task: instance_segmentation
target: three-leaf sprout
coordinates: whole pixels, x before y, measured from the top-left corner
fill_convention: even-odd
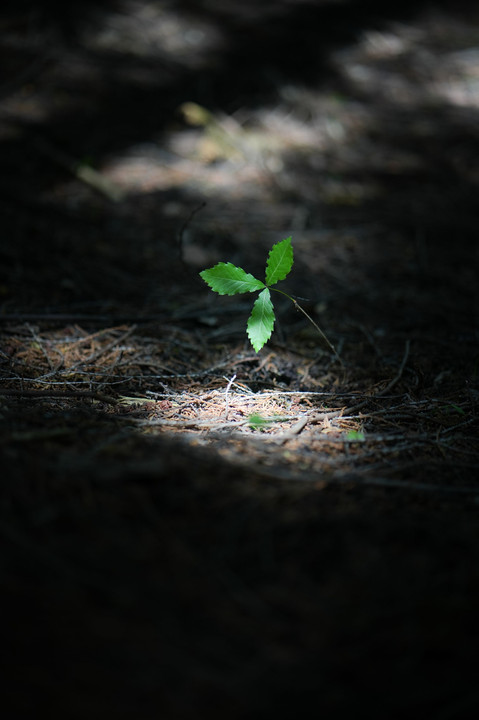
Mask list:
[[[292,238],[289,237],[273,245],[269,253],[266,265],[265,282],[261,281],[234,264],[221,262],[211,268],[199,273],[202,278],[212,290],[221,295],[233,295],[250,292],[260,291],[255,301],[247,323],[247,334],[254,349],[257,353],[270,338],[274,329],[275,315],[270,290],[280,293],[290,299],[294,304],[309,320],[324,339],[334,354],[339,359],[335,349],[315,322],[293,297],[273,286],[285,279],[291,270],[294,262],[293,255]]]

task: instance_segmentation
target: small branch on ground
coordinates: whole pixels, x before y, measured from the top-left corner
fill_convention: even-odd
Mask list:
[[[51,398],[68,400],[73,399],[94,399],[101,402],[113,405],[118,405],[118,400],[98,392],[91,391],[70,391],[38,390],[4,389],[0,388],[0,396],[9,397],[29,398],[35,400],[47,399]]]

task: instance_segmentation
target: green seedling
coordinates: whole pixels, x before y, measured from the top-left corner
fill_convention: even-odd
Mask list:
[[[443,406],[443,410],[447,413],[457,413],[461,415],[465,415],[466,414],[463,408],[453,403],[451,403],[448,405]]]
[[[248,424],[250,428],[255,430],[262,429],[269,424],[267,419],[258,414],[254,413],[248,416]]]
[[[365,436],[363,432],[355,430],[351,430],[347,433],[346,438],[348,442],[365,442]]]
[[[287,417],[283,417],[280,415],[275,415],[272,417],[264,417],[257,413],[254,413],[248,416],[248,424],[251,429],[256,430],[262,430],[274,423],[288,422],[289,418]]]
[[[233,295],[243,293],[260,291],[255,301],[247,323],[247,335],[255,351],[259,352],[270,338],[274,329],[275,317],[274,309],[271,297],[271,291],[279,293],[287,297],[309,320],[324,339],[337,358],[339,358],[335,349],[315,322],[299,304],[296,300],[285,292],[274,287],[279,281],[284,280],[291,270],[294,261],[293,257],[292,238],[289,237],[273,245],[269,253],[266,265],[265,282],[261,281],[234,264],[221,262],[209,269],[203,271],[199,274],[211,289],[221,295]]]

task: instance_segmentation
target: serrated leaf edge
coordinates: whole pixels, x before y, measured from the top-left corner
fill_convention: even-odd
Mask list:
[[[285,279],[292,269],[294,262],[294,258],[292,244],[292,236],[288,237],[274,244],[268,254],[266,265],[266,284],[268,287],[274,285],[278,282]],[[274,270],[270,270],[270,264],[275,252],[275,248],[284,243],[287,243],[285,251],[283,254],[282,259],[283,259],[286,252],[291,251],[291,262],[286,272],[282,275],[274,278]],[[268,280],[270,275],[273,275],[272,279]],[[281,263],[277,263],[278,266]]]
[[[266,286],[263,282],[251,274],[246,272],[243,268],[237,266],[230,262],[226,263],[220,262],[214,266],[204,270],[199,273],[200,276],[210,289],[220,295],[226,295],[230,296],[261,290]],[[220,267],[232,268],[242,272],[246,278],[252,282],[256,283],[256,287],[242,290],[234,290],[231,292],[222,292],[214,287],[215,282],[208,278],[208,273]],[[229,280],[233,282],[242,282],[241,280],[237,280],[227,277],[222,280]]]
[[[269,289],[265,287],[258,296],[255,301],[248,320],[247,325],[247,334],[251,344],[255,352],[259,352],[269,340],[273,332],[276,319]],[[261,296],[265,293],[267,293],[267,299],[271,306],[271,311],[273,316],[273,320],[272,324],[271,329],[267,328],[265,331],[265,337],[263,341],[260,345],[255,346],[250,330],[250,324],[253,318],[253,315],[257,306],[258,302],[266,302],[261,300]]]

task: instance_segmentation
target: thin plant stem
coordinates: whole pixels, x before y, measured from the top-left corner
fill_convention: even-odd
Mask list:
[[[342,367],[344,367],[343,362],[334,346],[330,341],[325,334],[318,325],[313,319],[295,299],[285,292],[276,288],[268,288],[287,297],[294,305],[296,309],[300,310],[309,321],[314,327],[326,343]]]

